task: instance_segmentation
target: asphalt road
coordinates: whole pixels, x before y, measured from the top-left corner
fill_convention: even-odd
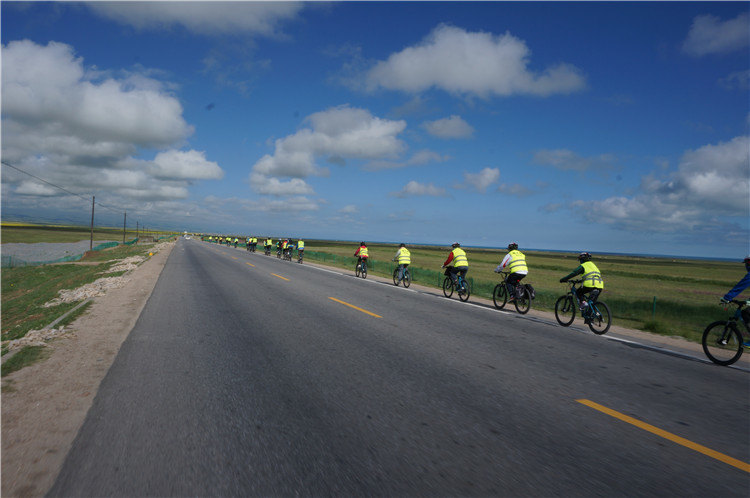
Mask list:
[[[192,240],[181,240],[173,251],[147,305],[107,375],[50,496],[470,496],[616,496],[747,496],[750,489],[750,374],[633,347],[541,321],[354,277],[353,272],[329,271]],[[607,414],[579,400],[587,400],[612,411]],[[683,438],[678,445],[669,434]]]

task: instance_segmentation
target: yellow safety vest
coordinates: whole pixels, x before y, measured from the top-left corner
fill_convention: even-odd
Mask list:
[[[287,241],[283,241],[282,245],[282,249],[286,249],[288,244]]]
[[[304,241],[300,240],[299,240],[297,244],[298,251],[299,250],[304,249],[305,244]]]
[[[368,248],[363,246],[359,248],[359,251],[358,256],[362,258],[367,257],[369,257]]]
[[[528,271],[525,255],[521,252],[517,250],[510,251],[511,261],[508,267],[508,272],[513,273],[520,271]]]
[[[581,264],[584,270],[582,286],[587,287],[601,289],[604,287],[603,282],[600,271],[597,267],[593,262],[588,261]]]
[[[456,267],[468,267],[468,260],[466,254],[462,249],[457,247],[453,249],[452,254],[453,254],[453,258],[451,262],[451,266]]]
[[[272,239],[267,239],[266,241],[266,245],[270,246],[273,245]]]
[[[409,264],[411,263],[409,250],[404,247],[405,248],[400,248],[398,252],[397,257],[398,264],[402,265],[403,264]]]

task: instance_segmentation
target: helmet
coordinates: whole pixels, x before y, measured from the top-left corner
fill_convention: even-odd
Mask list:
[[[401,243],[399,247],[405,247],[405,244],[403,243]]]
[[[513,242],[508,245],[508,250],[517,250],[518,248],[518,244],[515,242]]]
[[[453,248],[460,247],[460,244],[457,242],[453,243],[452,246]]]
[[[587,252],[583,252],[579,254],[578,258],[579,262],[584,263],[582,262],[590,261],[592,258],[591,254]]]

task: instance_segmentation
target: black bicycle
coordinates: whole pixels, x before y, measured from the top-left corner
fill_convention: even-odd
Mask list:
[[[355,276],[358,277],[365,279],[367,278],[367,260],[368,259],[364,258],[359,262],[358,262],[355,268]]]
[[[298,257],[297,262],[300,264],[304,263],[303,262],[304,249],[298,249]]]
[[[611,315],[608,306],[603,302],[598,300],[598,293],[595,296],[591,294],[587,300],[587,305],[582,309],[581,314],[584,319],[584,321],[595,334],[600,335],[605,334],[609,329],[611,325]],[[569,280],[570,288],[568,293],[558,298],[555,307],[555,316],[559,324],[563,326],[568,326],[572,324],[575,318],[576,310],[581,308],[581,303],[578,298],[575,285],[582,283],[582,280]]]
[[[525,314],[530,310],[532,297],[530,292],[526,285],[525,285],[517,281],[515,288],[515,298],[513,302],[518,313]],[[507,280],[510,274],[507,272],[497,272],[503,274],[503,281],[495,286],[493,293],[493,300],[494,304],[497,309],[503,309],[509,299],[507,287]]]
[[[744,320],[741,313],[742,309],[746,304],[744,301],[732,300],[731,303],[736,305],[737,309],[734,315],[727,320],[713,322],[707,326],[702,337],[702,345],[704,352],[709,359],[716,364],[725,366],[730,365],[738,361],[742,354],[745,347],[750,347],[750,343],[743,343],[742,333],[738,325],[738,322],[743,324],[750,334],[749,326]]]
[[[449,275],[444,279],[442,287],[444,295],[449,298],[453,295],[454,290],[456,291],[460,300],[466,302],[469,298],[471,293],[469,284],[463,276],[460,273],[456,275],[456,283]]]
[[[393,283],[398,287],[399,283],[403,283],[404,287],[406,288],[410,287],[411,279],[410,273],[408,267],[403,268],[403,275],[401,275],[401,268],[396,267],[393,272]]]

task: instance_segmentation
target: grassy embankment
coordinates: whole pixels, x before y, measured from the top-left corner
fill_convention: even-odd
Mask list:
[[[693,341],[699,341],[705,326],[712,321],[726,318],[730,313],[717,305],[719,297],[725,294],[744,274],[744,268],[740,263],[678,259],[593,255],[605,281],[605,291],[600,299],[607,303],[612,311],[614,324],[669,335],[679,335]],[[525,279],[535,287],[537,297],[533,304],[534,309],[553,311],[555,300],[569,289],[567,285],[559,283],[559,279],[578,267],[577,254],[525,251],[531,274]],[[501,280],[493,271],[504,255],[506,251],[466,248],[470,263],[469,278],[474,295],[491,299],[493,287]],[[415,246],[410,248],[412,255],[412,272],[415,282],[424,285],[439,286],[443,278],[440,268],[449,251],[449,247]],[[355,259],[351,257],[356,249],[356,242],[306,241],[306,259],[323,260],[325,254],[337,256],[327,258],[326,263],[353,270]],[[368,244],[371,261],[369,272],[390,278],[394,266],[391,260],[397,249],[395,245]]]
[[[2,269],[0,283],[2,312],[1,341],[17,339],[23,337],[31,330],[41,329],[76,306],[78,302],[61,304],[47,309],[42,305],[58,296],[58,291],[64,289],[74,289],[103,277],[116,277],[125,272],[105,273],[118,260],[133,256],[147,256],[153,244],[142,245],[120,246],[100,251],[86,253],[81,262],[88,264],[65,263]],[[24,234],[35,233],[34,237],[47,242],[60,242],[71,236],[74,241],[81,240],[81,234],[85,229],[76,230],[70,226],[63,231],[55,228],[49,230],[42,227],[37,227],[33,229],[23,228]],[[28,360],[44,356],[38,348],[26,347],[20,351],[2,367],[2,376],[26,364]],[[58,326],[69,324],[88,307],[83,306],[64,319]],[[3,240],[18,238],[15,227],[3,227]],[[2,354],[8,352],[3,347]]]
[[[59,243],[78,242],[82,240],[89,240],[91,235],[90,229],[86,227],[81,227],[58,225],[37,225],[7,222],[2,222],[1,243],[33,243],[44,242]],[[94,244],[98,241],[123,241],[123,228],[109,227],[95,227],[93,236]],[[138,235],[160,236],[167,235],[176,235],[176,232],[169,232],[139,231]],[[136,238],[136,230],[128,228],[125,234],[126,241]]]

